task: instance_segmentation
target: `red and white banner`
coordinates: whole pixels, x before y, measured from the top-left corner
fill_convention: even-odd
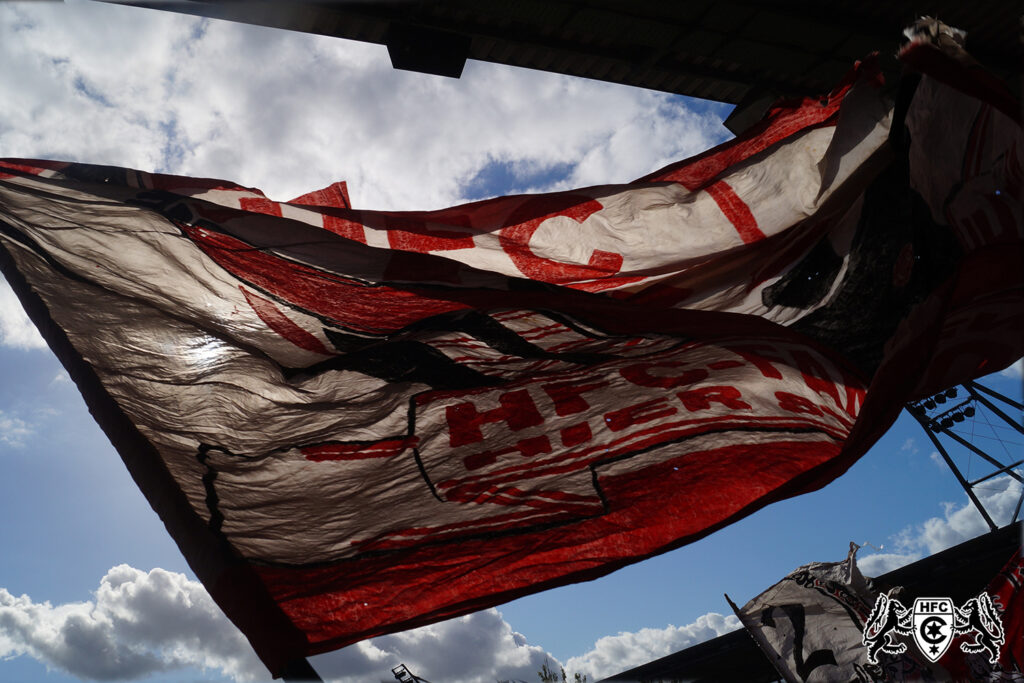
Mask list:
[[[542,588],[582,580],[694,540],[773,501],[820,487],[849,467],[889,425],[906,399],[1008,364],[1022,355],[1020,274],[973,275],[1021,250],[1018,195],[1007,224],[999,207],[978,219],[967,194],[950,205],[942,193],[967,191],[955,183],[915,191],[914,146],[909,171],[889,142],[892,112],[869,60],[826,97],[781,102],[758,126],[726,144],[629,184],[541,195],[503,197],[433,212],[384,212],[351,209],[343,183],[282,203],[227,182],[54,161],[0,160],[0,266],[205,585],[275,674],[290,659],[489,606]],[[1004,163],[1000,178],[1020,177],[1020,165],[994,147],[1020,150],[1020,127],[998,111],[989,109],[969,168]],[[985,361],[932,363],[952,352]],[[983,339],[963,331],[985,320]],[[959,96],[944,85],[938,98]]]

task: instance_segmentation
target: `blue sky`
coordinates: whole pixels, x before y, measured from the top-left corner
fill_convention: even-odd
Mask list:
[[[719,124],[730,108],[630,88],[471,62],[460,81],[392,71],[384,48],[110,5],[13,3],[0,6],[0,156],[58,158],[236,180],[282,200],[345,179],[357,208],[430,209],[489,195],[627,181],[725,140],[730,134]],[[0,283],[0,552],[0,680],[263,680],[266,676],[231,626],[213,610],[169,537],[86,410],[74,386],[25,321],[7,286]],[[471,681],[533,676],[545,656],[595,677],[617,672],[736,627],[722,593],[743,603],[804,562],[842,559],[849,541],[874,543],[861,554],[866,574],[876,574],[981,532],[984,526],[916,423],[906,415],[852,470],[822,490],[771,506],[695,544],[589,582],[542,593],[416,633],[398,634],[313,659],[322,674],[342,680],[386,680],[398,660],[432,681]],[[1020,363],[985,381],[1006,394],[1021,397]],[[1016,496],[1002,479],[983,494],[1003,511]]]

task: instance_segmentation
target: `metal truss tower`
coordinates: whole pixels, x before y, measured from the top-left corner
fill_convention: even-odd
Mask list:
[[[969,382],[907,405],[908,411],[921,425],[937,450],[992,531],[1000,527],[995,518],[999,513],[986,505],[977,493],[1003,474],[1022,485],[1011,518],[1002,522],[1003,526],[1013,524],[1020,516],[1024,495],[1024,405],[977,382]]]

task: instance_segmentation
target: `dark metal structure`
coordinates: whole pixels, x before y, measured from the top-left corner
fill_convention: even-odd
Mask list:
[[[943,459],[991,530],[995,531],[999,526],[992,513],[978,496],[975,489],[989,482],[999,475],[1007,475],[1024,485],[1024,476],[1018,471],[1024,463],[1021,439],[1024,435],[1024,404],[975,382],[970,382],[960,387],[955,387],[925,399],[907,404],[907,410],[920,424]],[[957,463],[951,446],[968,454],[968,467],[979,461],[984,471],[970,479]],[[1017,522],[1024,500],[1023,487],[1009,523]],[[983,425],[988,428],[983,435],[978,428]]]
[[[392,669],[392,673],[399,683],[429,683],[431,682],[417,676],[410,671],[405,664],[400,664]]]
[[[878,50],[889,69],[897,69],[894,58],[901,30],[922,15],[931,15],[968,32],[967,51],[1012,82],[1020,70],[1020,47],[1017,35],[1021,4],[1015,0],[932,0],[928,1],[798,0],[682,0],[674,2],[643,0],[406,0],[348,1],[127,0],[127,4],[386,45],[394,67],[458,78],[468,58],[607,81],[740,105],[730,126],[735,132],[758,117],[777,96],[827,93],[856,60]]]

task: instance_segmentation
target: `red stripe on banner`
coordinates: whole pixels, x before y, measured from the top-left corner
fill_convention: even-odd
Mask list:
[[[343,442],[334,442],[300,447],[300,451],[307,460],[316,462],[357,460],[392,457],[400,454],[409,448],[415,447],[418,441],[416,437],[390,439],[369,443]]]
[[[0,172],[0,178],[11,178],[21,174],[39,175],[48,170],[58,171],[68,166],[68,162],[51,161],[43,160],[15,159],[7,159],[0,162],[0,168],[5,168],[19,173],[13,174]]]
[[[246,211],[265,214],[280,217],[282,216],[281,208],[278,203],[264,197],[240,197],[239,201],[241,209]]]
[[[797,108],[792,101],[781,101],[775,104],[763,120],[733,140],[695,157],[673,164],[640,179],[635,182],[677,182],[692,191],[700,189],[728,168],[753,156],[805,129],[818,126],[836,124],[832,119],[837,115],[844,98],[856,82],[869,82],[879,87],[882,83],[877,58],[871,57],[856,64],[839,85],[825,98],[803,98]]]
[[[669,422],[616,439],[573,452],[563,453],[541,461],[533,461],[481,474],[469,475],[456,480],[440,482],[437,487],[454,490],[460,487],[483,483],[494,484],[506,484],[527,479],[547,477],[570,472],[583,468],[599,460],[686,438],[691,438],[712,431],[725,431],[739,429],[773,428],[779,430],[815,430],[826,434],[838,441],[844,439],[848,433],[838,433],[833,426],[814,419],[797,419],[781,417],[767,417],[745,416],[741,419],[728,416]]]
[[[327,213],[323,213],[323,222],[324,228],[342,237],[356,241],[364,244],[368,243],[365,231],[365,227],[359,222]]]
[[[738,234],[746,245],[764,239],[765,235],[759,228],[756,220],[746,203],[736,194],[732,187],[724,181],[718,181],[703,188],[711,196],[727,218],[734,226]]]
[[[315,336],[292,321],[270,301],[247,291],[243,286],[238,286],[249,304],[260,319],[272,330],[282,337],[300,348],[325,355],[334,355]]]
[[[302,310],[333,321],[348,328],[374,333],[393,331],[433,315],[467,308],[466,304],[430,298],[416,292],[383,286],[371,286],[334,274],[314,269],[261,250],[223,233],[216,233],[195,226],[181,225],[183,232],[212,259],[239,279],[250,283]]]
[[[338,181],[325,188],[304,194],[288,202],[290,204],[313,206],[324,208],[337,208],[348,209],[352,208],[348,192],[346,181]]]
[[[423,544],[431,538],[411,540],[407,553],[362,557],[360,561],[305,568],[253,565],[282,609],[309,637],[309,654],[326,651],[372,636],[409,628],[468,612],[528,594],[546,582],[566,583],[599,577],[625,564],[700,537],[741,512],[748,513],[802,472],[807,472],[839,454],[838,444],[785,441],[717,448],[676,457],[636,475],[611,476],[602,480],[602,488],[610,505],[606,514],[549,529],[561,519],[544,517],[537,529],[509,535],[494,527],[482,529],[479,537],[459,538],[458,543]],[[381,586],[401,586],[402,600],[381,600]],[[367,550],[386,549],[394,541],[382,539],[381,546],[363,546]]]
[[[400,215],[386,215],[387,236],[390,246],[397,250],[424,253],[439,251],[469,249],[475,246],[470,229],[470,222],[468,216],[451,216],[446,225],[436,225],[420,220],[406,218]],[[447,229],[447,225],[466,227],[465,231]]]
[[[555,508],[560,510],[569,509],[565,506],[584,504],[592,505],[601,503],[595,496],[582,496],[556,491],[526,491],[513,487],[501,487],[485,482],[474,486],[470,485],[454,488],[449,492],[445,492],[446,499],[459,503],[490,504],[505,506],[523,506],[541,509]]]

